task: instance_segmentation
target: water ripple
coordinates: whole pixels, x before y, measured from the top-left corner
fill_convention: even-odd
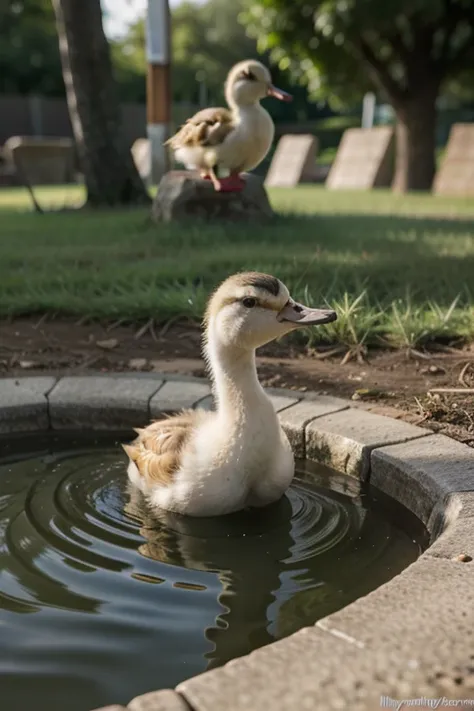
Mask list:
[[[312,623],[392,577],[417,556],[421,548],[340,478],[331,482],[338,491],[327,488],[328,476],[321,474],[318,485],[303,475],[295,480],[286,497],[271,507],[215,519],[191,519],[169,514],[153,517],[141,495],[127,485],[124,454],[115,446],[94,447],[91,438],[85,440],[32,443],[33,455],[11,454],[0,466],[0,678],[2,697],[9,708],[25,707],[39,695],[48,711],[65,708],[82,711],[110,703],[126,702],[134,695],[161,686],[169,686]]]

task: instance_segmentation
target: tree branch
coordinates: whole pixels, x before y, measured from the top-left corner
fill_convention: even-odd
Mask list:
[[[474,45],[473,47],[474,39],[473,35],[474,33],[474,27],[472,33],[468,36],[464,43],[460,45],[457,49],[451,56],[446,58],[443,65],[444,74],[450,74],[462,70],[466,64],[466,60],[471,52],[474,58]],[[474,17],[473,19],[473,27],[474,25]]]
[[[386,37],[387,41],[392,47],[395,52],[398,56],[400,60],[406,64],[410,61],[411,55],[409,47],[404,43],[399,34],[394,34]]]
[[[458,5],[453,4],[452,0],[444,0],[444,11],[436,28],[438,30],[444,30],[444,35],[439,54],[436,60],[436,63],[440,69],[444,69],[446,64],[450,62],[449,51],[450,43],[457,28],[461,22],[467,22],[474,26],[474,7],[463,8]]]
[[[382,60],[376,55],[371,47],[366,40],[360,37],[355,43],[356,48],[367,65],[373,79],[374,83],[387,93],[391,100],[395,101],[402,100],[405,95],[405,91],[401,85],[397,83],[391,74],[387,63]]]

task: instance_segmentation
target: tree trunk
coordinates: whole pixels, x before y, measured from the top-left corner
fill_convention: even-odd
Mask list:
[[[87,190],[87,203],[93,207],[146,204],[150,199],[136,168],[130,151],[126,144],[121,125],[121,114],[117,90],[113,75],[108,43],[103,30],[100,0],[53,0],[56,17],[62,66],[70,117]]]
[[[421,92],[415,92],[408,98],[394,104],[397,119],[396,136],[396,151],[395,174],[393,185],[394,191],[403,192],[413,190],[430,191],[435,172],[436,122],[437,115],[436,108],[436,102],[439,86],[427,86]]]

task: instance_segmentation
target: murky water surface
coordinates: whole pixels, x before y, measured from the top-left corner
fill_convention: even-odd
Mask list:
[[[126,703],[135,695],[161,687],[173,687],[178,682],[289,634],[342,607],[394,576],[418,556],[423,545],[423,536],[407,513],[358,490],[356,481],[319,469],[299,474],[285,499],[267,509],[214,519],[199,520],[167,515],[160,521],[151,516],[142,498],[128,488],[125,457],[116,439],[83,435],[59,438],[51,436],[23,438],[0,442],[0,693],[2,709],[27,709],[34,700],[35,711],[85,711],[110,703]]]

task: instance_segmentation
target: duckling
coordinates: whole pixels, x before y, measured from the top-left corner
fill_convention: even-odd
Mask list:
[[[260,164],[270,149],[274,135],[274,124],[268,112],[260,105],[260,101],[268,95],[283,101],[292,101],[291,95],[275,87],[272,83],[270,72],[263,64],[255,60],[245,60],[235,65],[228,74],[225,86],[225,95],[229,108],[208,108],[200,111],[190,118],[178,132],[166,142],[173,149],[176,159],[185,165],[187,169],[199,169],[202,178],[211,180],[216,191],[224,191],[229,192],[242,190],[245,184],[239,174],[251,170]],[[217,177],[224,170],[231,174],[225,179]]]
[[[310,308],[294,301],[285,285],[275,277],[257,272],[238,273],[225,280],[210,298],[205,315],[204,353],[211,375],[216,411],[189,410],[153,423],[137,432],[138,438],[130,445],[123,445],[129,459],[128,474],[130,481],[142,491],[152,508],[198,517],[222,515],[250,507],[263,507],[280,499],[290,485],[294,475],[294,458],[290,444],[282,429],[271,401],[258,380],[255,355],[257,348],[300,327],[329,323],[337,319],[335,311]]]

